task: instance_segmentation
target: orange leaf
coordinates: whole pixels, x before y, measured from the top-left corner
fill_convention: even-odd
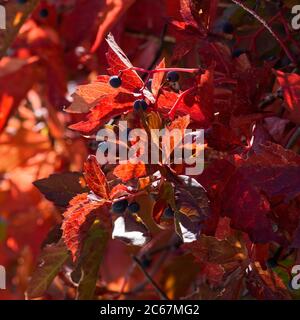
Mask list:
[[[133,164],[129,162],[125,164],[121,164],[116,167],[113,172],[115,176],[116,176],[121,179],[124,182],[128,181],[134,178],[138,178],[144,176],[146,176],[146,167],[144,163]]]
[[[105,175],[101,169],[99,165],[95,156],[89,156],[87,160],[84,165],[84,176],[87,183],[89,187],[94,193],[100,197],[105,199],[109,199],[109,189]]]
[[[105,35],[108,31],[112,29],[112,28],[126,11],[135,1],[136,0],[109,0],[104,6],[102,14],[101,14],[99,26],[96,38],[94,43],[91,49],[91,53],[94,53],[99,47],[102,42]]]
[[[108,63],[110,67],[108,70],[110,74],[114,75],[118,75],[120,71],[127,70],[122,73],[122,87],[130,91],[136,91],[134,90],[139,89],[143,86],[143,82],[139,75],[133,70],[128,70],[133,67],[131,63],[128,59],[125,54],[115,41],[113,36],[110,33],[106,39],[109,46],[109,49],[106,55]]]
[[[92,224],[87,222],[91,222],[93,221],[87,219],[95,210],[101,207],[105,204],[105,201],[103,200],[99,202],[95,201],[90,201],[87,193],[83,193],[74,197],[70,202],[67,211],[63,214],[64,220],[62,225],[63,237],[65,243],[72,254],[73,260],[75,261],[80,251],[83,238],[88,228],[86,227]]]
[[[290,112],[290,119],[296,123],[300,123],[300,77],[298,74],[294,73],[285,73],[281,71],[276,71],[277,79],[277,80],[281,87],[283,91],[284,100],[285,100],[287,108]]]

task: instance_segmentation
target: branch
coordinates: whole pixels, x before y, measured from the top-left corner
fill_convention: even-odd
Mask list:
[[[297,62],[293,55],[292,54],[289,49],[276,33],[273,30],[269,24],[263,18],[259,16],[256,12],[249,8],[239,0],[230,0],[234,3],[242,8],[250,14],[262,24],[270,33],[279,44],[286,54],[289,59],[295,64],[297,64]]]
[[[286,146],[287,149],[292,149],[297,142],[300,137],[300,127],[298,127],[292,135],[288,142]]]
[[[145,269],[140,261],[137,257],[133,256],[133,259],[139,267],[148,281],[154,288],[155,290],[162,300],[169,300],[165,293],[161,290],[157,284],[147,271]]]

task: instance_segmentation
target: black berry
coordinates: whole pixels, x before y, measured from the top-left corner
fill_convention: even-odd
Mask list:
[[[144,111],[146,110],[148,106],[145,100],[141,99],[139,99],[135,101],[133,106],[135,111],[143,110]]]
[[[49,13],[48,9],[44,8],[42,9],[41,9],[39,13],[42,18],[44,18],[48,17]]]
[[[148,268],[150,267],[152,262],[150,258],[146,257],[144,257],[141,259],[141,263],[144,268]]]
[[[179,79],[179,73],[175,71],[171,71],[167,73],[167,80],[171,82],[177,82]]]
[[[268,259],[266,263],[267,265],[267,267],[272,268],[276,268],[278,265],[276,259],[272,258]]]
[[[222,26],[222,28],[223,32],[228,34],[232,34],[234,30],[234,28],[232,24],[228,22],[224,22]]]
[[[140,210],[140,206],[137,202],[133,202],[128,206],[128,210],[132,213],[136,213]]]
[[[163,215],[165,218],[170,218],[174,217],[174,211],[169,207],[165,209]]]
[[[20,4],[24,4],[28,1],[26,0],[18,0],[18,3]]]
[[[128,205],[128,201],[125,199],[123,200],[118,201],[114,203],[113,203],[112,207],[112,211],[115,213],[121,214],[122,213],[127,209]]]
[[[121,86],[122,82],[120,77],[116,76],[111,76],[109,80],[109,84],[114,88],[119,88]]]
[[[245,51],[240,49],[235,49],[232,54],[233,57],[236,58],[240,56],[241,54],[245,53]]]

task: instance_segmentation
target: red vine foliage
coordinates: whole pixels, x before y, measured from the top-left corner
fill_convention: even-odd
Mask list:
[[[292,1],[121,0],[101,1],[87,0],[33,1],[7,3],[12,32],[1,35],[0,86],[0,152],[4,159],[0,167],[0,201],[4,216],[0,221],[0,264],[9,266],[10,286],[5,298],[99,299],[298,299],[300,293],[291,288],[293,266],[299,264],[300,234],[300,116],[299,33],[290,25]],[[171,159],[170,163],[123,162],[98,164],[96,150],[108,142],[104,139],[98,142],[97,131],[107,127],[117,133],[117,144],[121,146],[121,121],[128,121],[128,135],[135,128],[144,129],[148,136],[152,129],[204,130],[204,171],[199,175],[186,175],[187,164],[177,164],[174,159],[175,141],[171,143],[167,152]],[[129,141],[126,148],[138,145],[145,150],[150,146],[142,139]],[[158,138],[154,141],[161,150],[162,144]]]

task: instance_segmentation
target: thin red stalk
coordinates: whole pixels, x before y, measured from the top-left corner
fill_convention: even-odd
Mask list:
[[[289,59],[294,63],[296,64],[296,60],[292,54],[291,53],[289,49],[276,33],[275,33],[271,27],[263,18],[259,16],[256,12],[249,8],[240,1],[238,0],[232,0],[232,2],[233,2],[242,8],[250,14],[260,22],[270,33],[279,44],[286,54]]]
[[[179,104],[184,97],[191,92],[196,89],[196,87],[192,87],[185,91],[180,94],[177,99],[170,111],[169,110],[168,116],[171,118],[173,118],[177,108]]]
[[[149,70],[137,67],[133,67],[120,71],[123,72],[127,70],[132,70],[141,72],[145,73],[152,74],[160,72],[167,72],[172,71],[181,72],[192,73],[196,73],[200,71],[200,69],[198,68],[158,68],[153,70]]]

